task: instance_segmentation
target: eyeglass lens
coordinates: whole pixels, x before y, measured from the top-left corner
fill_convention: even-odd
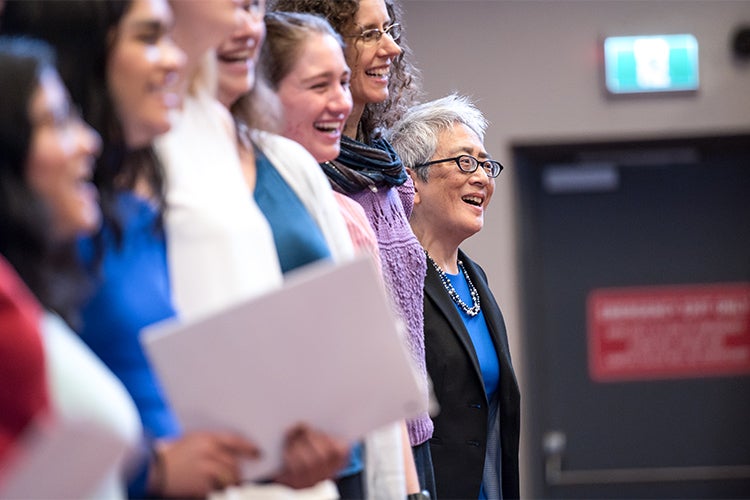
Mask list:
[[[457,158],[458,167],[463,171],[469,173],[474,172],[480,164],[489,177],[497,177],[502,169],[502,166],[497,162],[490,160],[480,161],[469,155],[462,155]]]
[[[401,27],[399,23],[394,23],[382,30],[378,29],[379,28],[364,30],[360,35],[365,43],[371,43],[379,41],[384,34],[388,34],[395,42],[399,41],[401,34]]]

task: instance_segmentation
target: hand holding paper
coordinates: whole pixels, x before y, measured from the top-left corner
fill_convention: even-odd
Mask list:
[[[282,289],[231,307],[220,313],[185,324],[174,323],[151,327],[144,332],[143,341],[167,392],[168,397],[185,430],[227,430],[241,433],[261,448],[261,458],[246,465],[245,479],[267,478],[280,470],[285,433],[298,423],[304,422],[314,428],[352,443],[371,430],[426,410],[427,401],[415,375],[376,271],[368,259],[359,259],[342,265],[317,265],[288,280]]]

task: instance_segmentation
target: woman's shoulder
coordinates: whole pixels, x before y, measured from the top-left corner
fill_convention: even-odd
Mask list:
[[[356,227],[371,240],[376,242],[376,238],[363,207],[357,202],[349,197],[341,193],[333,192],[333,196],[346,223],[350,233],[352,232],[352,227]]]
[[[83,418],[92,419],[113,430],[129,443],[136,443],[140,437],[141,426],[137,411],[132,399],[122,383],[83,341],[59,316],[52,312],[45,311],[40,325],[44,341],[52,400],[62,416],[66,418]]]
[[[158,215],[158,206],[155,201],[149,199],[133,191],[121,191],[116,194],[116,209],[120,217],[127,221],[144,219],[152,219]]]
[[[273,153],[280,156],[286,156],[291,157],[300,154],[310,157],[314,163],[314,160],[310,154],[302,145],[295,141],[286,137],[267,131],[256,129],[251,129],[250,133],[251,141],[262,151],[267,154],[269,149]]]
[[[259,130],[250,130],[250,137],[253,142],[298,194],[311,192],[320,194],[321,190],[330,192],[330,187],[324,173],[315,159],[302,145],[288,138],[270,132]]]
[[[366,220],[366,215],[364,210],[362,206],[357,202],[348,196],[338,192],[334,192],[334,196],[341,209],[353,214],[356,218],[363,218],[363,220]]]
[[[115,196],[114,211],[124,236],[134,233],[136,234],[145,228],[153,229],[160,214],[158,206],[155,201],[146,198],[132,191],[120,191]],[[113,222],[104,220],[101,231],[103,233],[105,241],[112,237],[113,227]],[[96,237],[89,236],[83,237],[78,241],[92,240]]]
[[[12,363],[10,359],[4,359],[0,366],[0,376],[4,383],[23,382],[29,382],[34,380],[38,374],[33,374],[43,363],[39,325],[43,311],[36,299],[9,263],[0,254],[0,329],[2,333],[0,337],[0,351],[7,355],[12,354]],[[8,390],[1,399],[13,394],[12,386]],[[20,380],[10,374],[22,376]]]
[[[31,292],[27,287],[8,261],[0,254],[0,311],[10,310],[19,311],[32,317],[35,317],[41,314],[41,308]]]

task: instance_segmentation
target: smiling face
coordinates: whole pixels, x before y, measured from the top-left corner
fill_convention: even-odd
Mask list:
[[[61,241],[67,241],[82,233],[90,233],[99,227],[100,215],[96,189],[91,182],[95,158],[101,147],[100,138],[90,127],[72,114],[66,91],[56,71],[47,70],[42,73],[39,86],[32,96],[30,107],[30,120],[33,125],[30,147],[26,165],[26,179],[32,191],[43,200],[52,213],[54,235]]]
[[[265,8],[265,0],[244,0],[243,5],[243,11],[241,15],[241,21],[230,37],[222,42],[217,51],[218,69],[219,73],[218,98],[225,106],[230,107],[239,97],[248,92],[254,87],[257,61],[265,35],[265,26],[263,19]]]
[[[328,34],[313,33],[306,40],[300,50],[298,59],[287,76],[279,82],[277,93],[283,108],[283,135],[300,143],[320,162],[328,161],[334,159],[339,155],[340,139],[345,122],[352,109],[352,99],[349,89],[350,71],[345,61],[341,47],[336,39]]]
[[[178,75],[185,63],[185,55],[172,41],[170,33],[173,22],[171,10],[166,0],[134,0],[118,25],[113,46],[108,60],[107,73],[108,84],[118,115],[123,126],[126,144],[132,148],[142,147],[151,143],[155,137],[168,131],[170,127],[169,111],[178,107],[181,101],[177,87]]]
[[[363,108],[365,104],[383,102],[388,98],[389,94],[388,88],[389,74],[392,62],[401,52],[401,47],[388,35],[383,35],[377,42],[365,43],[359,38],[350,36],[367,29],[378,29],[385,30],[393,21],[390,17],[384,0],[361,0],[355,19],[356,26],[352,27],[344,34],[347,42],[346,59],[352,70],[351,91],[355,108]]]
[[[185,52],[187,56],[187,75],[192,77],[192,72],[200,65],[201,59],[207,51],[216,47],[238,26],[244,8],[245,0],[169,0],[175,16],[175,25],[174,36],[177,43]]]
[[[480,166],[472,173],[462,172],[453,160],[430,165],[427,183],[414,174],[415,195],[412,219],[420,228],[415,228],[415,233],[429,234],[429,239],[435,239],[454,244],[456,248],[466,239],[480,231],[483,226],[485,211],[489,204],[495,188],[495,182]],[[467,154],[481,160],[489,158],[479,137],[468,127],[462,124],[456,124],[450,129],[442,131],[438,135],[438,147],[431,160],[437,160]]]

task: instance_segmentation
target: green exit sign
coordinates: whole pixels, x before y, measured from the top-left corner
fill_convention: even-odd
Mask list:
[[[696,92],[699,86],[698,46],[696,38],[689,34],[675,34],[671,35],[633,36],[608,37],[604,39],[605,84],[608,92],[615,95],[641,93],[677,92]]]

